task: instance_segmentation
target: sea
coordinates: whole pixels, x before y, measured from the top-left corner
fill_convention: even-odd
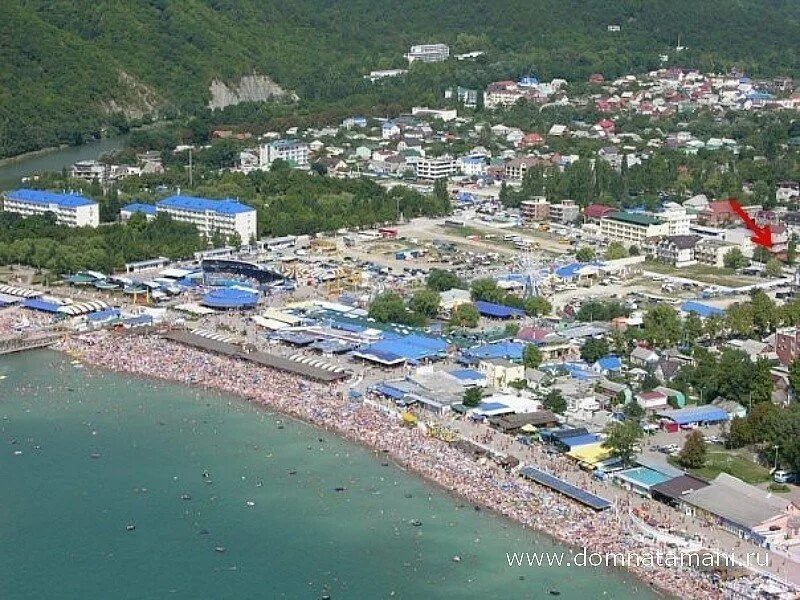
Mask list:
[[[659,598],[646,586],[620,572],[594,568],[508,565],[507,552],[566,552],[570,549],[446,493],[367,450],[330,433],[251,405],[237,397],[113,374],[78,364],[51,350],[0,357],[0,591],[2,600],[185,599],[537,599],[557,597],[567,600]]]

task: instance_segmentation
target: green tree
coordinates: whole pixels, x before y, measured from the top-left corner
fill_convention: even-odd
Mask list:
[[[724,326],[724,318],[716,313],[706,318],[703,324],[703,331],[705,335],[709,337],[709,339],[714,340],[722,333]]]
[[[654,347],[659,348],[667,347],[676,343],[681,339],[682,329],[682,325],[677,312],[674,308],[666,304],[659,304],[646,312],[643,318],[643,333],[644,339],[648,340]]]
[[[384,292],[376,297],[370,306],[368,314],[372,318],[379,322],[388,323],[388,322],[405,323],[407,319],[407,310],[404,302],[401,296],[394,292]]]
[[[525,345],[523,352],[523,363],[526,368],[536,369],[542,362],[542,353],[536,345],[532,344]]]
[[[614,260],[628,257],[629,255],[628,251],[625,246],[618,242],[611,242],[608,246],[606,250],[605,256],[606,260]]]
[[[413,311],[422,315],[428,318],[433,318],[438,314],[440,301],[439,293],[435,291],[427,289],[420,289],[415,292],[409,302],[409,308]]]
[[[760,263],[765,264],[769,262],[773,258],[773,254],[764,246],[756,246],[753,252],[753,260]]]
[[[707,452],[707,448],[702,433],[698,430],[693,430],[687,436],[684,444],[678,455],[678,459],[681,465],[690,468],[700,468],[705,464]]]
[[[797,255],[797,236],[793,233],[787,245],[787,260],[788,264],[793,265],[795,264]]]
[[[450,315],[449,324],[454,327],[467,327],[469,328],[476,327],[479,321],[479,314],[473,303],[463,303],[453,308]]]
[[[764,273],[768,276],[774,278],[782,276],[782,265],[780,261],[773,257],[768,260],[766,264],[764,269]]]
[[[696,313],[690,313],[683,322],[683,337],[686,342],[692,344],[697,343],[702,336],[704,329],[702,321]]]
[[[609,353],[609,346],[607,341],[603,338],[588,338],[580,350],[580,355],[583,360],[590,364],[605,356]]]
[[[748,336],[754,327],[753,310],[750,304],[737,303],[728,307],[725,316],[725,324],[727,329],[733,334],[739,336]]]
[[[789,381],[792,388],[796,396],[800,397],[800,359],[796,359],[792,361],[789,367]]]
[[[462,402],[465,407],[472,408],[479,406],[482,401],[483,391],[480,387],[474,386],[466,389],[464,393]]]
[[[774,301],[762,290],[756,290],[751,297],[750,308],[752,312],[753,325],[761,335],[766,335],[777,326],[779,313]]]
[[[624,332],[619,329],[614,329],[611,334],[611,347],[614,353],[621,357],[626,357],[629,353],[630,349],[628,340]]]
[[[644,391],[651,391],[660,385],[659,381],[652,373],[647,373],[642,380],[641,385],[641,389]]]
[[[465,288],[464,282],[455,274],[452,272],[441,269],[432,269],[429,274],[426,281],[427,287],[438,292],[447,291],[454,288]]]
[[[744,256],[739,248],[733,248],[724,254],[723,261],[724,267],[730,269],[740,269],[746,267],[749,263],[748,259]]]
[[[760,358],[756,361],[754,368],[750,369],[750,385],[749,396],[753,403],[767,402],[771,402],[774,385],[771,373],[771,366],[768,360]]]
[[[484,278],[473,281],[471,288],[471,294],[473,299],[487,302],[502,303],[505,298],[505,293],[492,278]]]
[[[548,393],[542,400],[542,407],[556,414],[564,414],[567,408],[567,404],[561,393],[558,389],[551,389]]]
[[[730,422],[726,436],[727,444],[732,448],[738,448],[746,446],[753,442],[753,434],[752,427],[748,419],[736,416],[734,416]]]
[[[627,420],[631,420],[638,423],[645,415],[645,411],[643,407],[635,400],[631,400],[623,406],[623,413],[626,419]]]
[[[603,447],[610,449],[614,455],[618,456],[625,465],[629,464],[635,453],[635,449],[640,440],[643,435],[643,431],[637,422],[630,420],[626,420],[621,422],[614,422],[608,425],[604,431],[606,438],[603,442]]]
[[[595,253],[593,249],[589,246],[585,246],[578,249],[576,253],[576,260],[580,262],[587,263],[593,261],[595,258]]]
[[[552,311],[552,305],[548,300],[541,296],[534,296],[525,299],[523,306],[526,315],[531,316],[547,315]]]

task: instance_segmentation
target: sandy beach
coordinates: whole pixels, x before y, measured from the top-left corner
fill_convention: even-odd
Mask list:
[[[624,522],[629,506],[618,506],[613,510],[598,513],[549,490],[508,473],[493,463],[480,464],[447,443],[427,435],[420,429],[403,426],[397,417],[359,401],[348,400],[334,387],[306,381],[294,376],[241,361],[213,355],[178,345],[153,336],[123,335],[102,332],[63,341],[59,348],[92,365],[127,374],[204,387],[237,395],[272,410],[297,418],[366,446],[387,460],[392,460],[476,506],[491,510],[522,525],[542,532],[569,546],[599,553],[650,553],[669,550],[644,538]],[[626,567],[637,578],[668,595],[686,598],[721,598],[722,594],[706,575],[689,568],[679,570],[670,566],[647,564]],[[541,464],[537,466],[556,472],[558,465]],[[515,567],[509,567],[509,576],[516,576]]]

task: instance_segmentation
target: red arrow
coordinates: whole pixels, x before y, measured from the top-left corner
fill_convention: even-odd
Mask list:
[[[751,217],[744,210],[735,198],[729,198],[728,202],[731,208],[741,219],[746,227],[753,232],[751,239],[754,244],[770,249],[773,246],[771,229],[769,225],[760,228]]]

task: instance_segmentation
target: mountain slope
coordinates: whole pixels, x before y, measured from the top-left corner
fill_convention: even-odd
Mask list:
[[[403,94],[403,99],[457,79],[479,86],[494,76],[512,76],[529,69],[545,76],[582,77],[595,70],[611,75],[658,66],[658,55],[671,52],[679,37],[688,49],[680,55],[681,63],[702,68],[728,68],[733,65],[752,73],[797,75],[800,62],[800,4],[791,0],[615,0],[475,0],[468,2],[429,0],[149,0],[79,2],[75,0],[3,0],[0,37],[0,157],[63,142],[73,143],[107,125],[118,125],[144,114],[190,113],[208,104],[213,79],[236,85],[241,75],[265,75],[304,101],[335,102],[356,95],[369,101],[387,100],[390,93]],[[436,65],[419,72],[418,83],[378,93],[361,78],[370,69],[404,65],[402,55],[411,43],[442,40],[458,50],[483,49],[489,53],[480,64]],[[621,24],[621,33],[607,33],[607,24]]]

